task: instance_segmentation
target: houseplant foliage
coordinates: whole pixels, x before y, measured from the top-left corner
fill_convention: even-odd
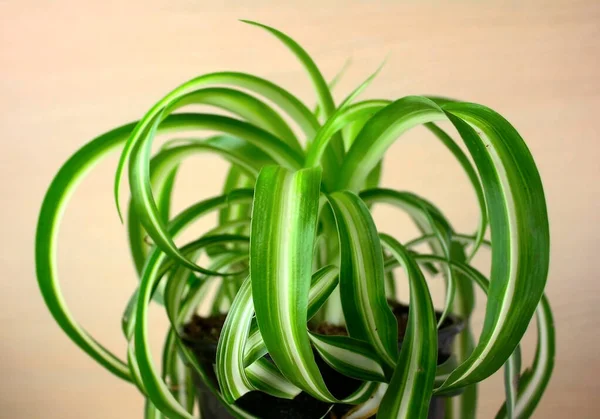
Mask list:
[[[447,417],[475,417],[477,383],[504,367],[507,402],[499,408],[498,417],[519,418],[530,416],[542,396],[553,368],[554,338],[551,311],[544,292],[549,262],[549,232],[543,187],[533,159],[519,133],[501,115],[482,105],[434,97],[407,96],[398,100],[356,100],[375,73],[336,106],[331,91],[313,60],[295,41],[275,29],[253,22],[246,22],[267,30],[291,50],[309,75],[317,93],[318,107],[312,111],[286,90],[262,78],[239,72],[210,73],[188,81],[165,96],[140,120],[105,133],[81,148],[63,165],[50,186],[41,208],[36,239],[36,267],[40,289],[52,315],[75,344],[115,375],[136,385],[146,398],[146,417],[193,418],[192,372],[206,379],[207,372],[181,340],[181,329],[200,305],[228,313],[219,338],[215,369],[219,386],[206,383],[234,417],[253,417],[233,402],[254,389],[283,398],[294,398],[302,391],[323,402],[355,404],[348,417],[425,418],[432,395],[458,394],[448,400]],[[113,354],[87,333],[71,314],[60,290],[56,261],[57,236],[61,217],[71,192],[91,167],[116,149],[122,152],[115,179],[115,199],[121,216],[118,192],[123,175],[128,173],[131,196],[127,220],[130,247],[140,283],[124,310],[122,326],[126,344],[125,359]],[[438,208],[417,194],[378,187],[385,151],[407,131],[424,124],[458,160],[475,190],[481,212],[475,234],[459,234]],[[169,210],[178,166],[190,155],[212,151],[232,163],[221,195],[202,200],[174,216]],[[370,212],[376,205],[391,205],[412,218],[423,235],[405,244],[377,229]],[[152,358],[148,340],[148,310],[151,303],[163,304],[171,326],[166,336],[161,366]],[[467,322],[455,345],[452,366],[437,365],[437,328],[449,314]],[[398,266],[410,284],[408,327],[399,350],[397,324],[387,301],[393,297]],[[321,357],[338,372],[363,381],[358,391],[344,400],[335,399],[323,379],[314,357]],[[538,330],[537,353],[531,368],[521,369],[519,343],[534,316]],[[436,271],[446,282],[446,299],[442,313],[437,320],[423,269]],[[188,244],[175,244],[176,237],[203,216],[219,213],[217,226]],[[476,286],[487,294],[485,323],[477,340],[469,326]],[[308,320],[345,324],[348,336],[324,336],[307,329]],[[491,249],[492,262],[489,279],[468,263],[484,246]],[[209,105],[226,113],[195,113],[180,111],[184,106]],[[438,123],[452,125],[468,150],[468,156]],[[170,140],[153,154],[152,143],[156,135],[169,134]],[[194,138],[199,129],[220,133],[206,138]]]

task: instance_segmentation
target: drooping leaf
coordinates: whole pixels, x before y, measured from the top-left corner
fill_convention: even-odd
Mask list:
[[[437,361],[437,334],[435,313],[429,290],[424,277],[418,265],[402,245],[390,236],[381,235],[382,243],[392,255],[396,259],[401,262],[409,280],[410,288],[410,302],[408,318],[408,324],[396,368],[381,403],[378,413],[378,418],[398,418],[423,419],[427,417],[436,373]]]
[[[395,102],[380,111],[367,123],[350,149],[342,167],[339,188],[358,189],[385,152],[401,133],[418,124],[432,122],[446,117],[455,125],[473,158],[481,179],[486,198],[492,238],[497,243],[492,250],[492,270],[490,296],[486,308],[486,319],[480,339],[472,354],[449,378],[444,388],[449,390],[481,381],[499,369],[509,357],[524,334],[545,285],[548,267],[549,243],[547,215],[543,190],[535,164],[521,137],[508,122],[491,110],[482,106],[464,103],[447,103],[441,108],[429,99],[418,97],[406,97]],[[481,131],[481,137],[471,126]]]
[[[536,313],[536,317],[538,332],[538,338],[535,358],[532,367],[524,372],[520,377],[514,412],[515,418],[530,418],[541,399],[541,398],[547,387],[554,368],[555,348],[556,344],[552,312],[547,297],[543,295]],[[508,418],[506,404],[500,410],[496,418],[501,419]]]
[[[133,203],[142,224],[156,245],[177,261],[191,269],[203,272],[202,268],[188,260],[179,252],[160,217],[149,181],[150,175],[149,158],[151,142],[161,117],[160,113],[155,119],[148,134],[135,144],[131,152],[129,176]],[[243,139],[264,151],[278,162],[298,167],[302,159],[299,155],[295,154],[287,145],[268,133],[246,123],[230,118],[222,116],[196,114],[194,120],[197,129],[215,129]],[[218,148],[219,152],[223,152],[229,158],[233,158],[232,152]],[[234,161],[237,165],[243,161],[248,161],[246,156],[238,156],[240,160]],[[288,162],[279,161],[280,157]]]
[[[339,272],[337,267],[328,264],[312,275],[311,286],[309,292],[307,314],[307,320],[309,320],[314,316],[334,290],[338,283],[337,277]],[[267,350],[255,320],[253,320],[248,339],[245,346],[244,362],[246,366],[251,364],[266,354]]]
[[[246,368],[246,374],[249,380],[256,389],[272,396],[287,399],[294,399],[302,390],[297,387],[284,377],[275,365],[270,361],[263,357]]]
[[[324,360],[333,368],[345,375],[351,377],[361,380],[372,381],[385,381],[385,377],[383,369],[380,364],[379,358],[370,345],[365,342],[357,340],[347,336],[328,336],[311,333],[310,337],[316,349]]]
[[[156,104],[152,108],[134,127],[121,155],[117,168],[115,178],[114,192],[117,209],[120,215],[119,190],[121,178],[127,162],[135,146],[148,132],[153,124],[158,122],[162,126],[161,118],[169,118],[168,113],[177,109],[177,103],[188,95],[197,90],[212,85],[232,85],[236,87],[246,89],[258,94],[274,102],[297,122],[309,138],[313,136],[316,129],[319,125],[313,114],[294,96],[280,87],[268,81],[249,74],[234,72],[218,72],[203,75],[188,81],[172,91]],[[189,102],[181,101],[182,106],[190,104]]]
[[[311,347],[306,326],[308,307],[308,297],[311,279],[312,259],[304,256],[312,254],[315,238],[319,201],[320,169],[306,169],[296,172],[290,172],[280,167],[273,166],[262,169],[256,184],[252,215],[250,251],[250,270],[257,323],[262,337],[271,357],[284,376],[293,383],[314,397],[326,401],[336,400],[326,387],[315,361]]]
[[[148,311],[153,292],[161,278],[160,269],[167,256],[156,247],[150,254],[142,274],[138,296],[134,333],[135,357],[139,367],[140,377],[147,395],[155,407],[168,417],[192,419],[192,415],[178,401],[171,393],[166,383],[158,372],[153,360],[148,338]],[[230,242],[236,236],[209,236],[197,240],[188,245],[191,251],[217,243]]]
[[[334,211],[338,229],[341,254],[340,261],[340,286],[341,300],[348,331],[351,337],[370,343],[384,364],[387,376],[394,368],[398,352],[397,322],[386,301],[383,256],[376,229],[368,209],[359,197],[349,192],[336,192],[329,197],[329,202]]]
[[[249,332],[254,309],[252,301],[252,283],[248,277],[240,289],[222,328],[217,348],[216,373],[223,396],[228,403],[232,403],[239,398],[254,388],[246,374],[243,359],[243,348]]]

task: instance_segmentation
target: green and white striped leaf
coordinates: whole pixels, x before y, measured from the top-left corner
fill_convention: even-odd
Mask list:
[[[228,403],[232,403],[247,392],[255,389],[246,375],[243,359],[244,345],[247,338],[254,311],[252,301],[252,286],[250,278],[246,278],[232,305],[222,329],[217,348],[216,373],[223,396]]]
[[[478,226],[476,232],[476,240],[467,258],[467,262],[471,260],[477,252],[484,238],[488,222],[487,211],[483,189],[477,172],[463,151],[446,132],[434,123],[424,124],[446,147],[453,155],[459,163],[467,176],[475,192],[480,212],[480,217]]]
[[[156,408],[170,418],[193,418],[171,393],[167,385],[157,370],[153,360],[148,338],[148,310],[152,295],[161,278],[160,273],[162,264],[168,257],[163,253],[158,248],[154,248],[150,254],[143,271],[139,289],[134,332],[135,356],[139,369],[141,381],[148,397]],[[184,247],[191,251],[215,244],[231,242],[237,236],[209,236],[197,240]]]
[[[385,381],[385,375],[377,355],[373,350],[370,344],[347,336],[328,336],[311,333],[310,337],[316,349],[326,363],[339,372],[345,375],[356,379],[370,381]]]
[[[549,240],[548,221],[543,190],[537,169],[529,152],[520,136],[508,122],[491,110],[477,105],[452,103],[444,106],[449,118],[456,127],[470,151],[479,170],[486,197],[493,243],[492,252],[492,268],[485,323],[479,342],[471,355],[449,378],[444,387],[449,388],[461,386],[483,380],[500,368],[512,353],[524,334],[545,288],[549,259]],[[481,130],[481,138],[471,126]]]
[[[519,381],[519,389],[515,406],[515,416],[519,418],[529,417],[537,406],[547,386],[554,367],[555,347],[555,340],[554,327],[551,309],[547,297],[543,295],[536,310],[536,317],[538,329],[538,338],[536,354],[533,367],[522,375]],[[450,261],[451,266],[480,287],[484,293],[489,293],[490,283],[484,275],[474,268],[462,262]],[[416,255],[415,258],[419,263],[435,261],[441,263],[448,263],[444,259],[434,255]],[[498,418],[507,418],[506,406],[503,406],[498,414]],[[469,240],[474,241],[474,237]]]
[[[332,265],[328,265],[313,274],[309,293],[307,315],[307,321],[313,317],[323,305],[336,287],[338,283],[338,268]],[[253,320],[248,339],[246,343],[244,355],[244,363],[248,366],[266,354],[267,350],[256,322]]]
[[[200,379],[202,380],[213,396],[215,396],[229,412],[233,417],[241,419],[261,419],[245,411],[236,405],[232,404],[226,402],[221,392],[214,386],[213,381],[209,376],[209,375],[202,365],[197,360],[192,350],[189,348],[179,339],[177,342],[179,349],[195,373],[199,375]]]
[[[514,418],[530,418],[539,403],[544,392],[549,382],[554,367],[555,349],[555,339],[554,324],[551,309],[547,297],[543,295],[536,313],[536,317],[538,332],[538,338],[535,358],[532,367],[524,372],[519,379],[519,384],[514,407]],[[504,404],[495,419],[509,419],[507,406]]]
[[[162,370],[162,376],[169,389],[177,401],[182,406],[192,415],[195,403],[195,387],[193,382],[191,373],[177,347],[177,343],[178,335],[174,328],[169,328],[163,349]]]
[[[385,292],[385,284],[382,249],[378,239],[377,231],[368,209],[362,200],[352,192],[337,192],[329,196],[329,201],[335,215],[339,235],[340,253],[340,291],[343,310],[349,334],[353,338],[370,343],[383,363],[386,376],[393,370],[397,359],[398,347],[397,322],[387,303]]]
[[[379,100],[367,100],[340,109],[320,128],[315,137],[308,147],[305,167],[311,167],[318,166],[320,163],[332,137],[334,134],[353,122],[371,116],[386,106],[390,102]]]
[[[521,355],[520,346],[517,346],[514,352],[505,364],[504,371],[504,380],[506,399],[505,406],[508,419],[516,419],[516,410],[517,396],[520,377],[521,365]]]
[[[131,158],[129,170],[129,177],[133,203],[142,224],[156,245],[177,261],[191,269],[206,273],[203,269],[190,261],[180,254],[172,239],[167,233],[165,224],[161,219],[154,199],[150,182],[149,165],[151,141],[160,118],[159,114],[150,128],[148,135],[136,144],[131,151]],[[198,114],[195,121],[198,129],[205,129],[218,130],[240,138],[260,148],[280,163],[299,167],[303,158],[294,152],[283,142],[265,131],[244,122],[223,116]],[[234,160],[234,163],[239,164],[248,158],[240,155],[240,160]],[[230,158],[231,153],[220,149]]]
[[[371,394],[368,399],[365,400],[350,410],[344,417],[344,419],[359,419],[368,418],[377,414],[382,400],[388,388],[388,384],[384,383],[375,383],[375,387],[372,389]]]
[[[278,368],[274,364],[263,357],[246,368],[245,372],[249,380],[255,389],[272,396],[287,399],[294,399],[302,390],[294,385],[282,375]]]
[[[313,113],[294,96],[280,87],[268,81],[252,75],[236,72],[218,72],[199,76],[183,84],[168,94],[156,104],[152,108],[136,125],[122,152],[115,176],[114,192],[117,209],[120,215],[120,208],[118,196],[121,177],[126,164],[136,144],[146,136],[152,125],[157,121],[162,126],[161,118],[169,117],[169,113],[177,109],[178,102],[183,106],[190,105],[184,99],[193,92],[211,85],[232,85],[236,87],[245,89],[258,94],[270,100],[276,104],[297,122],[310,139],[319,125]],[[229,109],[234,112],[240,107]]]
[[[386,386],[383,383],[375,382],[364,381],[357,390],[347,397],[340,401],[341,403],[348,404],[359,405],[364,403],[369,400],[374,393],[383,385]]]
[[[242,22],[262,28],[269,32],[284,44],[294,55],[300,62],[309,76],[317,95],[317,99],[321,110],[326,120],[332,115],[335,110],[335,106],[331,92],[327,83],[316,64],[310,56],[297,42],[287,35],[276,29],[260,23],[248,20],[242,20]],[[337,135],[333,139],[327,151],[332,156],[326,160],[336,162],[336,166],[327,167],[332,170],[337,170],[344,154],[343,141],[341,136]]]
[[[420,268],[403,246],[390,236],[381,235],[381,241],[393,257],[400,261],[409,279],[410,289],[410,301],[407,330],[402,345],[398,362],[378,412],[378,418],[398,418],[423,419],[427,417],[437,368],[437,338],[436,317],[428,287]]]
[[[280,167],[265,167],[258,177],[253,205],[250,250],[250,269],[257,323],[270,355],[284,376],[297,386],[314,397],[326,401],[336,401],[326,387],[315,361],[311,347],[306,326],[312,263],[312,254],[314,245],[319,204],[320,169],[306,169],[295,172],[290,172]]]
[[[342,167],[340,187],[356,190],[379,161],[383,154],[401,133],[418,124],[430,122],[446,117],[455,125],[473,158],[485,192],[492,237],[498,243],[492,250],[492,274],[490,296],[486,309],[486,322],[478,344],[471,355],[450,377],[445,386],[448,390],[481,381],[499,369],[509,357],[525,332],[545,285],[548,267],[549,247],[547,215],[543,190],[535,164],[521,137],[507,121],[489,109],[478,105],[449,102],[440,107],[427,98],[407,97],[393,103],[376,114],[365,126],[349,151]],[[482,138],[469,124],[481,131]]]
[[[123,145],[127,137],[136,125],[133,123],[117,128],[98,137],[81,148],[64,164],[54,178],[48,189],[44,198],[38,219],[36,234],[35,254],[36,274],[41,293],[50,312],[58,324],[72,341],[101,365],[112,373],[125,380],[132,382],[133,378],[127,364],[98,342],[76,321],[67,305],[61,290],[57,266],[57,249],[58,235],[61,219],[70,196],[74,191],[77,185],[94,166],[106,156]]]
[[[413,220],[422,233],[426,234],[430,233],[434,235],[437,240],[430,242],[435,253],[444,255],[448,259],[450,258],[451,246],[452,228],[439,209],[429,202],[415,194],[387,189],[373,189],[361,192],[360,197],[368,204],[383,202],[390,204],[405,211]],[[438,322],[438,327],[441,326],[452,308],[455,295],[456,286],[454,276],[452,269],[448,266],[445,271],[446,287],[447,288],[444,308]]]

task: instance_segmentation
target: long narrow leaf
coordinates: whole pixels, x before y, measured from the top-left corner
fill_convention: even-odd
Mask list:
[[[243,359],[243,348],[249,332],[254,309],[252,301],[252,285],[249,277],[247,278],[236,296],[222,329],[217,348],[216,369],[217,376],[221,390],[226,401],[232,403],[247,392],[255,390],[246,374]]]
[[[284,377],[275,365],[270,361],[263,357],[246,368],[246,374],[253,387],[262,392],[278,398],[289,399],[294,399],[302,390],[294,385]]]
[[[310,337],[315,347],[323,359],[333,368],[345,375],[351,377],[361,380],[374,381],[385,381],[385,377],[383,369],[380,364],[379,358],[370,345],[365,342],[357,340],[347,336],[328,336],[311,333]]]
[[[492,269],[485,324],[477,346],[469,358],[449,378],[445,388],[462,386],[483,380],[500,368],[512,353],[524,334],[541,297],[545,286],[549,261],[549,234],[545,199],[539,175],[530,153],[519,135],[509,123],[493,111],[477,105],[452,103],[445,106],[449,118],[458,130],[474,158],[480,174],[486,195],[493,243],[492,252]],[[468,123],[481,130],[481,138]]]
[[[554,367],[555,349],[556,344],[555,339],[554,324],[551,309],[547,297],[543,296],[536,312],[536,316],[538,332],[538,340],[535,357],[532,368],[527,370],[521,377],[519,381],[519,386],[513,415],[517,418],[527,418],[531,416],[539,403],[544,392],[549,382]],[[503,419],[508,418],[506,406],[503,406],[496,417],[498,419]]]
[[[114,192],[117,209],[120,215],[119,188],[121,179],[126,163],[130,156],[134,147],[155,121],[167,108],[174,110],[178,100],[196,90],[211,85],[231,85],[257,93],[274,102],[290,115],[302,128],[308,137],[311,138],[319,124],[308,108],[287,91],[268,81],[248,74],[235,72],[216,72],[197,77],[183,84],[168,94],[155,105],[134,128],[122,152],[115,176]]]
[[[340,270],[340,289],[342,305],[347,324],[349,335],[354,338],[369,342],[383,362],[386,369],[386,375],[393,370],[397,359],[398,347],[397,322],[386,301],[384,280],[383,256],[376,229],[368,209],[362,200],[351,192],[339,192],[331,195],[329,201],[333,209],[337,223],[341,253]]]
[[[506,363],[504,369],[504,380],[506,399],[505,405],[508,419],[516,419],[516,410],[517,396],[520,377],[521,363],[521,355],[520,348],[518,345],[514,352]]]
[[[309,291],[307,314],[307,320],[310,320],[320,309],[336,287],[338,283],[338,268],[329,264],[313,274],[311,282],[311,287]],[[253,322],[245,348],[244,362],[246,366],[251,364],[266,354],[267,350],[263,339],[259,329],[254,320]]]
[[[320,169],[306,169],[293,173],[279,167],[266,167],[261,172],[257,181],[253,203],[250,252],[250,268],[257,323],[269,353],[283,375],[293,383],[314,397],[326,401],[335,401],[334,397],[328,391],[314,359],[306,326],[312,263],[311,258],[305,255],[312,255],[316,229],[319,199]]]
[[[429,99],[418,97],[407,97],[391,104],[376,114],[365,126],[349,151],[340,178],[345,180],[338,187],[356,190],[379,161],[382,155],[401,133],[418,124],[432,122],[445,116],[455,125],[472,156],[479,172],[486,197],[492,237],[495,243],[492,253],[492,269],[490,297],[486,309],[486,321],[478,344],[471,355],[449,378],[444,387],[449,390],[481,381],[499,369],[509,357],[522,337],[541,297],[547,276],[549,252],[549,239],[546,208],[542,185],[533,160],[522,139],[510,124],[496,113],[482,106],[464,103],[447,103],[441,108]],[[481,130],[481,138],[469,123]]]
[[[139,369],[142,382],[148,396],[154,405],[166,416],[176,419],[184,418],[191,419],[192,415],[185,409],[171,393],[167,385],[159,374],[153,361],[148,339],[148,311],[153,292],[161,278],[159,274],[162,264],[166,259],[166,254],[162,253],[159,248],[154,248],[149,257],[144,269],[140,285],[136,310],[136,316],[134,336],[135,348],[135,356]],[[233,237],[229,236],[211,236],[194,241],[192,246],[187,246],[191,249],[199,249],[217,243],[230,242]]]
[[[464,153],[460,148],[448,134],[434,123],[424,124],[450,151],[460,164],[468,178],[475,192],[480,212],[480,218],[476,233],[476,240],[466,261],[470,261],[476,253],[483,241],[488,222],[487,211],[483,189],[476,171]]]
[[[149,180],[149,157],[151,141],[160,119],[158,116],[144,140],[137,142],[131,153],[131,157],[129,174],[132,199],[138,215],[144,227],[155,243],[176,260],[191,269],[203,272],[202,268],[183,257],[168,234],[158,212]],[[244,139],[268,153],[277,161],[280,157],[293,167],[300,165],[301,157],[292,153],[288,146],[266,132],[243,122],[222,116],[210,115],[195,115],[196,128],[216,129]],[[230,157],[230,152],[222,150]],[[272,144],[275,148],[265,145]]]
[[[409,279],[410,289],[410,303],[408,324],[397,365],[378,412],[378,417],[385,418],[402,418],[419,419],[427,417],[437,366],[437,336],[435,312],[427,284],[420,268],[403,246],[390,236],[381,235],[381,240],[393,257],[400,261]]]

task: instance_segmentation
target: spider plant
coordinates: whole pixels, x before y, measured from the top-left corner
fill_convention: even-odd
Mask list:
[[[336,106],[329,86],[311,57],[294,40],[274,28],[248,21],[272,34],[290,50],[305,69],[315,89],[319,103],[313,111],[288,91],[262,78],[241,72],[216,72],[197,77],[169,92],[138,121],[114,129],[87,143],[63,165],[47,191],[39,216],[35,253],[38,282],[46,304],[59,325],[74,343],[114,375],[135,385],[146,398],[146,417],[192,418],[195,412],[192,373],[199,375],[234,417],[253,417],[234,402],[251,390],[293,400],[301,391],[323,402],[354,404],[347,417],[426,418],[432,396],[459,394],[447,399],[446,417],[474,418],[478,383],[505,367],[506,403],[499,408],[498,417],[517,418],[530,417],[547,385],[554,365],[554,335],[551,311],[544,293],[549,263],[549,228],[543,188],[534,160],[521,136],[506,119],[486,106],[438,97],[410,96],[395,100],[356,100],[375,76],[377,71]],[[123,313],[124,360],[101,345],[74,319],[61,292],[56,262],[57,238],[61,217],[71,192],[94,164],[117,149],[121,154],[115,177],[114,194],[119,215],[123,212],[118,196],[123,174],[127,171],[131,196],[126,220],[131,252],[140,282]],[[435,205],[417,194],[378,187],[385,153],[406,131],[423,124],[456,158],[476,192],[480,213],[474,234],[461,234]],[[214,152],[231,163],[221,195],[204,199],[172,216],[170,204],[179,165],[191,155]],[[181,330],[200,306],[227,315],[218,343],[215,365],[218,387],[207,379],[209,372],[182,341]],[[370,209],[385,204],[411,216],[422,235],[404,243],[377,229]],[[162,304],[170,321],[161,367],[152,359],[148,336],[148,311],[151,303]],[[437,365],[437,329],[448,315],[463,318],[466,324],[454,345],[453,362]],[[410,288],[408,325],[399,350],[397,324],[388,302],[394,299],[399,266]],[[357,391],[340,401],[327,387],[316,361],[319,356],[343,375],[363,381]],[[537,352],[532,366],[522,371],[519,344],[533,316],[538,328]],[[198,219],[218,211],[218,222],[212,230],[185,245],[176,244],[177,237]],[[437,318],[424,274],[426,270],[439,273],[446,285],[445,304]],[[477,340],[469,325],[477,286],[487,295],[484,324]],[[309,321],[346,325],[347,336],[325,336],[307,328]],[[469,262],[484,247],[492,249],[489,279]],[[187,105],[208,105],[219,110],[219,114],[182,112]],[[454,128],[469,154],[438,124],[444,122]],[[171,139],[153,154],[153,139],[166,133]],[[196,139],[198,130],[209,130],[220,134]]]

